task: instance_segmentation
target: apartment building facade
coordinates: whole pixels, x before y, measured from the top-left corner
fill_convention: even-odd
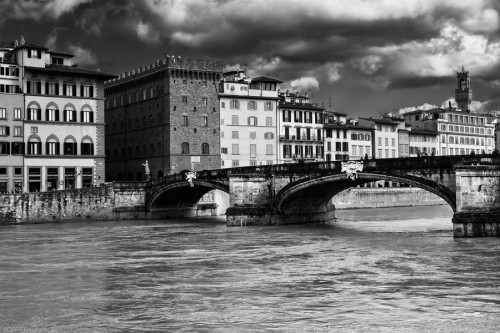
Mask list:
[[[403,114],[403,116],[406,122],[412,125],[412,128],[418,128],[428,130],[437,133],[437,154],[442,156],[447,155],[463,155],[473,153],[492,153],[495,148],[495,124],[491,123],[486,115],[463,112],[456,108],[449,107],[445,109],[439,108],[428,110],[418,110]]]
[[[401,121],[396,121],[385,118],[371,119],[373,118],[358,118],[358,125],[374,129],[373,154],[376,158],[395,158],[399,157],[399,145],[398,141],[399,137],[399,130],[405,130],[406,128],[405,123]]]
[[[278,154],[277,114],[278,110],[278,92],[281,81],[264,76],[253,78],[248,77],[242,70],[224,73],[219,89],[220,113],[221,167],[226,168],[247,166],[270,165],[279,163]]]
[[[409,138],[409,157],[430,156],[435,156],[438,152],[438,133],[433,131],[422,129],[417,128],[413,128],[408,132]]]
[[[287,91],[280,94],[280,99],[278,107],[279,152],[278,163],[314,162],[325,161],[324,144],[324,135],[323,130],[324,126],[324,113],[325,109],[310,103],[307,95],[303,95],[292,93]]]
[[[53,51],[39,45],[26,43],[21,39],[21,43],[13,44],[2,52],[3,63],[12,68],[17,66],[17,70],[9,70],[19,76],[11,82],[18,82],[17,88],[2,89],[0,100],[7,100],[6,106],[7,117],[13,122],[7,126],[12,137],[10,141],[11,147],[7,158],[2,158],[1,164],[8,164],[9,181],[5,192],[30,192],[94,186],[104,182],[104,81],[115,76],[99,71],[81,68],[73,63],[73,55],[65,53]]]
[[[23,129],[24,97],[21,90],[22,80],[20,76],[20,68],[16,63],[12,61],[12,56],[13,43],[0,42],[0,193],[20,193],[23,189],[23,162],[24,142]]]

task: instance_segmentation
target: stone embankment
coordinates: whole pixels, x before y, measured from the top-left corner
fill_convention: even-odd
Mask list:
[[[385,188],[355,188],[349,189],[338,194],[331,199],[336,209],[378,208],[389,207],[427,206],[434,205],[446,205],[447,203],[441,198],[434,194],[419,188],[409,187],[389,187]]]
[[[0,196],[0,224],[33,223],[64,222],[90,220],[114,220],[138,218],[145,218],[144,200],[145,196],[144,183],[134,182],[135,183],[105,184],[103,186],[80,189],[6,195]]]

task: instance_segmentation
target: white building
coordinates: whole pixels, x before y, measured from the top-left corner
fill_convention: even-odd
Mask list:
[[[99,71],[80,68],[72,62],[73,55],[65,53],[52,51],[42,46],[26,43],[22,40],[1,52],[2,64],[9,64],[1,68],[8,68],[12,85],[1,84],[4,88],[0,94],[22,94],[24,100],[21,106],[10,105],[7,117],[18,123],[11,125],[11,150],[8,155],[25,155],[22,159],[16,160],[17,165],[9,165],[9,169],[14,168],[14,176],[18,176],[18,169],[22,176],[22,190],[31,192],[70,188],[78,188],[91,186],[104,182],[104,81],[115,76]],[[17,192],[20,185],[16,177],[14,187]],[[5,161],[13,162],[12,158],[1,158]],[[21,137],[24,143],[19,145]]]
[[[412,128],[409,133],[410,151],[410,157],[427,156],[433,156],[437,154],[438,148],[438,133],[433,131],[422,129],[416,128]]]
[[[458,109],[449,107],[445,109],[439,108],[428,110],[418,110],[403,114],[403,116],[406,122],[412,125],[412,128],[418,128],[432,131],[439,134],[436,155],[462,155],[469,154],[473,152],[477,154],[484,152],[490,154],[495,148],[495,125],[488,121],[488,117],[484,115],[463,112]]]
[[[241,70],[224,73],[219,89],[220,107],[221,167],[225,168],[276,164],[278,160],[278,145],[277,120],[279,80],[266,77],[249,78]]]
[[[402,129],[406,129],[405,123],[401,121],[396,121],[384,118],[375,119],[369,118],[358,118],[358,125],[366,127],[370,127],[374,129],[374,139],[373,143],[374,149],[374,156],[377,158],[395,158],[399,157],[399,144],[398,140],[399,136],[398,130]]]
[[[300,95],[287,92],[280,94],[278,122],[277,126],[279,130],[279,163],[292,163],[302,161],[307,162],[324,161],[324,139],[323,135],[324,109],[316,106],[309,102],[307,95]]]

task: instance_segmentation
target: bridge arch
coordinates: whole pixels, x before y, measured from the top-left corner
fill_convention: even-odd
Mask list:
[[[193,180],[193,187],[185,180],[181,180],[176,182],[171,182],[164,184],[152,185],[148,193],[146,200],[146,207],[147,211],[152,211],[171,208],[192,207],[208,192],[214,190],[220,190],[229,194],[229,185],[217,181],[199,180]]]
[[[330,201],[333,196],[345,190],[367,183],[375,181],[390,181],[408,184],[420,188],[437,195],[443,199],[450,205],[454,212],[456,211],[456,200],[454,192],[448,188],[431,180],[425,178],[407,174],[391,174],[374,172],[366,173],[358,173],[355,180],[346,177],[345,173],[301,179],[291,183],[282,188],[275,196],[274,205],[277,214],[285,214],[297,212],[316,212],[325,212],[329,210],[328,206]]]

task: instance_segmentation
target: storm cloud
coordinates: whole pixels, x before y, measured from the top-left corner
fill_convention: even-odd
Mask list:
[[[7,14],[0,17],[0,39],[4,41],[18,39],[23,34],[27,41],[52,46],[59,50],[77,53],[83,63],[118,73],[171,54],[189,57],[221,59],[230,68],[246,68],[251,75],[267,75],[279,78],[288,87],[319,90],[316,94],[317,102],[325,101],[332,96],[340,109],[350,111],[349,98],[353,93],[349,89],[366,89],[366,96],[380,95],[379,107],[400,108],[406,105],[438,104],[449,96],[453,88],[455,73],[464,65],[482,89],[484,98],[496,99],[494,91],[500,81],[497,74],[500,67],[499,8],[493,0],[405,0],[352,0],[348,1],[298,0],[249,1],[235,0],[149,0],[137,1],[47,0],[7,0],[0,3],[0,11]],[[368,113],[372,101],[366,100],[366,109],[351,110],[360,113]],[[417,89],[413,95],[406,92],[398,95],[394,91]],[[437,89],[443,89],[441,98]]]

